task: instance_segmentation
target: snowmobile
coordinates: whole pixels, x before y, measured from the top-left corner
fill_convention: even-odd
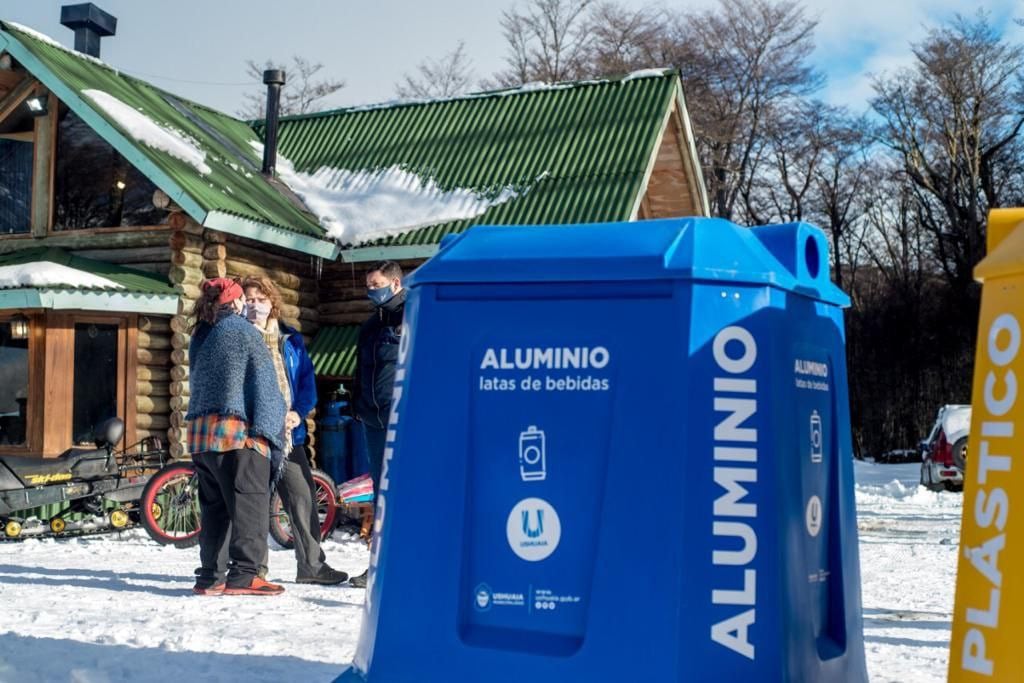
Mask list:
[[[94,430],[95,448],[72,448],[55,458],[0,455],[0,541],[52,534],[65,534],[124,529],[138,519],[138,503],[151,471],[161,468],[169,458],[158,437],[150,437],[121,452],[114,450],[124,435],[124,422],[118,418],[110,418]],[[40,519],[32,509],[61,503],[59,512],[47,519]]]

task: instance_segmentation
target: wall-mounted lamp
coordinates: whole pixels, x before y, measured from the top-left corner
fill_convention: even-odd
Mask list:
[[[26,105],[33,116],[39,117],[47,115],[47,98],[43,95],[38,96],[34,96],[26,100]]]
[[[126,184],[125,182],[121,180],[116,180],[115,185],[116,189],[120,190],[124,190],[126,188]]]
[[[29,318],[19,314],[14,316],[10,320],[11,338],[20,340],[29,338]]]

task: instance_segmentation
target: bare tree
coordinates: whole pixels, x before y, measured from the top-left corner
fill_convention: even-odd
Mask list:
[[[808,95],[820,87],[823,77],[807,63],[814,46],[813,33],[816,22],[808,17],[800,4],[791,0],[720,0],[717,8],[678,14],[672,29],[674,46],[673,63],[679,66],[687,95],[714,215],[739,220],[744,193],[750,193],[764,152],[766,130],[791,101]]]
[[[594,6],[588,17],[589,44],[588,67],[594,76],[608,76],[622,74],[648,67],[671,66],[667,62],[669,36],[666,27],[669,18],[664,10],[653,6],[647,6],[634,9],[615,2],[604,2]]]
[[[346,82],[326,77],[317,77],[325,66],[321,63],[316,63],[297,55],[293,55],[290,68],[282,62],[266,60],[262,65],[250,59],[246,63],[246,73],[257,83],[262,83],[263,70],[272,69],[285,69],[287,80],[281,91],[281,115],[304,114],[322,109],[323,100],[344,87]],[[245,105],[237,111],[242,118],[255,119],[263,118],[266,113],[266,92],[262,88],[244,94]]]
[[[404,74],[403,81],[395,86],[396,96],[403,98],[428,98],[449,97],[465,93],[469,90],[472,79],[472,63],[465,51],[465,41],[460,41],[454,50],[449,52],[439,59],[426,59],[417,66],[415,73]]]
[[[914,67],[876,80],[872,107],[885,123],[880,141],[894,151],[910,184],[921,222],[932,235],[936,259],[955,291],[968,292],[972,287],[972,269],[984,254],[985,221],[988,209],[1002,205],[1012,195],[1019,202],[1023,177],[1020,133],[1024,122],[1024,92],[1019,75],[1024,69],[1024,48],[1004,42],[983,13],[971,19],[959,16],[949,24],[931,31],[926,39],[912,47],[916,60]]]
[[[552,82],[579,79],[588,72],[587,54],[590,37],[587,30],[587,12],[595,0],[530,0],[524,9],[512,8],[503,11],[501,25],[508,47],[507,68],[494,76],[499,86],[511,87],[534,81]]]

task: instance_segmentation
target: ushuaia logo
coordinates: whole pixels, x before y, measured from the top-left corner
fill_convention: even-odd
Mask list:
[[[710,636],[713,641],[751,660],[755,660],[755,646],[751,641],[749,628],[756,622],[756,587],[757,571],[754,565],[758,546],[755,523],[758,511],[756,502],[743,501],[757,483],[758,429],[750,424],[758,409],[757,381],[750,373],[757,359],[757,344],[751,333],[743,327],[729,326],[719,331],[713,342],[713,355],[718,370],[713,383],[714,391],[713,404],[716,421],[714,428],[713,471],[714,484],[725,492],[713,502],[713,532],[712,574],[716,582],[711,592],[711,604],[731,608],[729,616],[711,625]]]
[[[507,540],[511,549],[519,558],[531,562],[542,561],[551,555],[558,547],[561,536],[561,523],[557,512],[551,504],[541,498],[527,498],[518,502],[509,513],[506,525]]]
[[[527,509],[522,511],[522,528],[525,535],[529,538],[534,539],[540,537],[543,533],[543,509],[539,509],[535,511],[536,519],[535,525],[531,525],[530,520],[530,513]]]

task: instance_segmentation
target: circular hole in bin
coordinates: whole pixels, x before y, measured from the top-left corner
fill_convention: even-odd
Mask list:
[[[818,244],[813,236],[808,236],[805,243],[805,252],[804,257],[808,274],[813,278],[817,278],[820,271],[820,254]]]

